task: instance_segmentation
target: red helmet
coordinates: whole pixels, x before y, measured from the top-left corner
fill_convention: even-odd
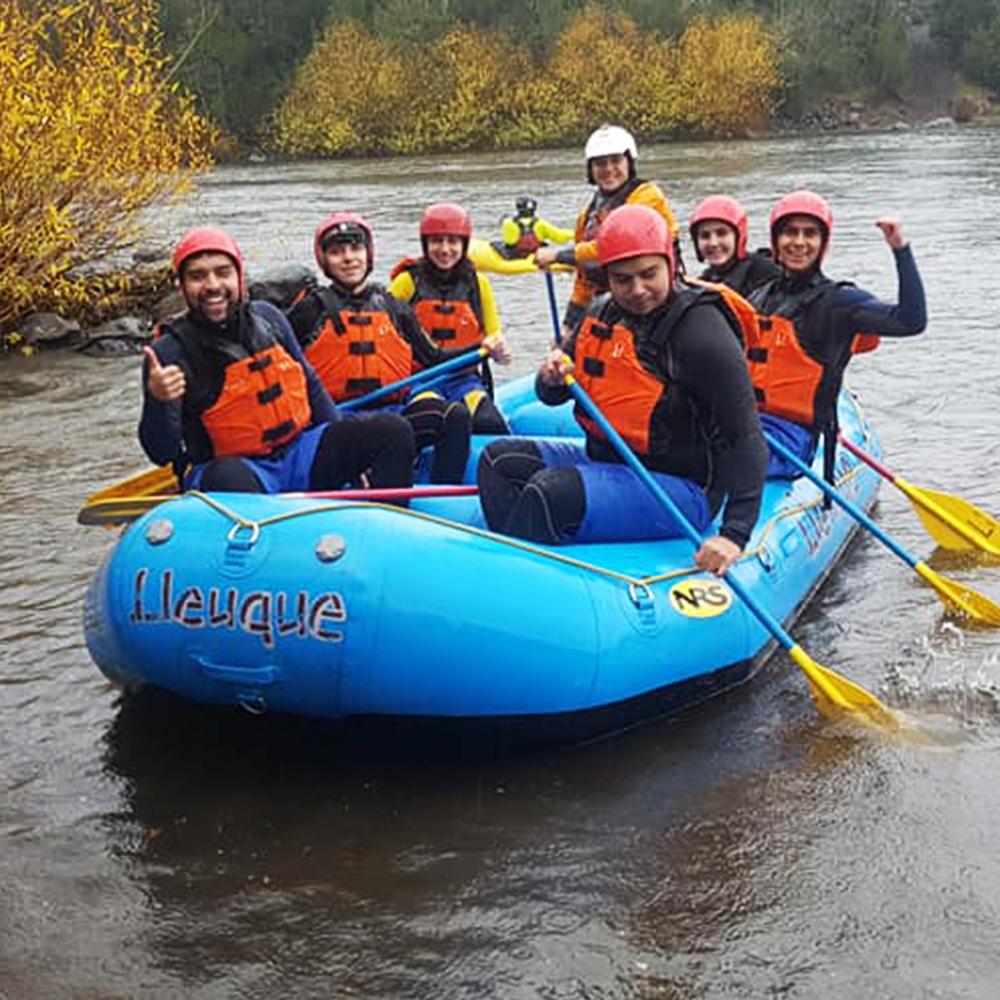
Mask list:
[[[339,211],[331,214],[320,223],[315,232],[314,239],[314,255],[321,270],[326,274],[327,270],[325,251],[331,244],[339,242],[346,243],[363,242],[368,250],[368,261],[366,275],[372,272],[374,261],[374,239],[372,227],[361,214],[350,211]]]
[[[240,295],[244,292],[245,282],[243,259],[239,248],[233,237],[223,229],[214,227],[197,227],[189,230],[182,236],[173,253],[172,264],[175,275],[181,277],[184,263],[191,257],[206,253],[221,253],[227,255],[234,261],[238,273]]]
[[[468,212],[459,204],[447,202],[433,204],[427,207],[421,219],[420,226],[420,235],[422,239],[434,235],[452,235],[461,237],[467,240],[471,237],[472,225]]]
[[[783,221],[790,216],[805,215],[815,218],[823,229],[823,244],[820,254],[819,261],[821,262],[829,246],[833,225],[833,213],[828,203],[819,195],[809,190],[798,190],[783,197],[772,210],[770,217],[771,247],[775,260],[778,260],[777,245],[777,237]]]
[[[748,236],[748,219],[746,211],[736,199],[723,195],[716,195],[705,199],[695,209],[690,221],[690,232],[698,261],[705,259],[698,248],[696,229],[699,223],[706,221],[721,221],[733,227],[737,234],[736,259],[745,259]]]
[[[603,221],[597,235],[598,262],[604,266],[616,261],[649,254],[661,255],[667,258],[672,275],[676,270],[674,250],[669,227],[663,216],[645,205],[624,205],[612,211]]]

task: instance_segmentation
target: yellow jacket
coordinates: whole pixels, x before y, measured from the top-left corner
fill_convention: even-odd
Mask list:
[[[500,332],[500,320],[491,283],[485,275],[477,272],[477,277],[481,302],[484,337]],[[415,295],[416,290],[412,276],[409,271],[403,269],[391,282],[388,289],[389,293],[399,300],[409,303]]]

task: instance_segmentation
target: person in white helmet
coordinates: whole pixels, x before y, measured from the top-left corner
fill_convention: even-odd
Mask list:
[[[664,192],[656,183],[639,179],[636,168],[637,148],[633,135],[620,126],[604,124],[592,133],[585,146],[588,182],[598,189],[577,218],[574,246],[558,250],[552,247],[541,247],[536,254],[536,263],[543,268],[558,263],[576,266],[576,281],[563,320],[561,339],[566,340],[583,319],[593,297],[608,290],[601,269],[597,263],[597,232],[603,219],[613,210],[625,204],[646,205],[662,216],[669,226],[672,241],[677,242],[678,224]]]

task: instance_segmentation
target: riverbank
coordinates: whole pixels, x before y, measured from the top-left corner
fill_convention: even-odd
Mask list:
[[[952,96],[928,100],[886,99],[874,102],[848,98],[832,98],[799,116],[779,116],[771,128],[763,131],[761,137],[776,135],[805,135],[817,133],[899,131],[910,129],[959,125],[988,125],[1000,122],[1000,108],[993,95],[976,88],[962,87]]]
[[[61,316],[42,306],[38,313],[23,318],[16,326],[0,333],[0,359],[6,354],[33,354],[41,351],[68,350],[94,354],[138,353],[150,336],[154,323],[184,306],[176,296],[172,295],[168,248],[140,254],[131,272],[134,282],[126,295],[110,300],[105,297],[82,315]],[[904,100],[869,102],[851,99],[830,100],[801,117],[777,119],[771,127],[757,134],[732,140],[735,145],[778,137],[787,138],[849,134],[896,133],[934,129],[982,127],[1000,124],[1000,110],[989,94],[962,87],[954,97],[920,101]],[[225,167],[256,166],[265,163],[274,170],[295,162],[286,157],[271,158],[258,152],[247,151]],[[282,287],[262,291],[258,296],[281,302],[285,298],[288,282],[301,283],[305,278],[300,268],[293,275],[264,273],[264,283],[276,278]],[[337,164],[362,164],[369,158],[343,157]],[[672,145],[682,145],[681,139],[662,140]],[[405,157],[393,157],[386,160],[404,163]],[[463,158],[476,157],[476,153],[462,153]],[[643,140],[643,146],[657,140]]]

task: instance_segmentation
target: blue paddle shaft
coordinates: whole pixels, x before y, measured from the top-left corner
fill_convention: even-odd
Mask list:
[[[832,500],[840,506],[899,557],[915,569],[917,565],[917,560],[877,526],[862,510],[818,474],[806,463],[771,435],[765,432],[765,437],[770,447],[782,457],[791,463],[796,469],[817,486]]]
[[[558,347],[561,343],[561,326],[553,275],[548,271],[544,272],[554,333],[555,345]]]
[[[468,366],[478,358],[485,356],[485,349],[480,347],[466,352],[447,361],[383,387],[357,398],[338,404],[340,409],[346,411],[357,409],[381,398],[417,384],[428,385],[439,381],[452,372]]]
[[[675,520],[697,549],[704,540],[669,496],[660,486],[621,436],[578,383],[570,375],[567,379],[568,388],[576,401],[599,427],[618,452],[624,461]],[[781,625],[749,592],[731,572],[727,571],[724,576],[727,583],[766,629],[787,651],[798,645]]]

